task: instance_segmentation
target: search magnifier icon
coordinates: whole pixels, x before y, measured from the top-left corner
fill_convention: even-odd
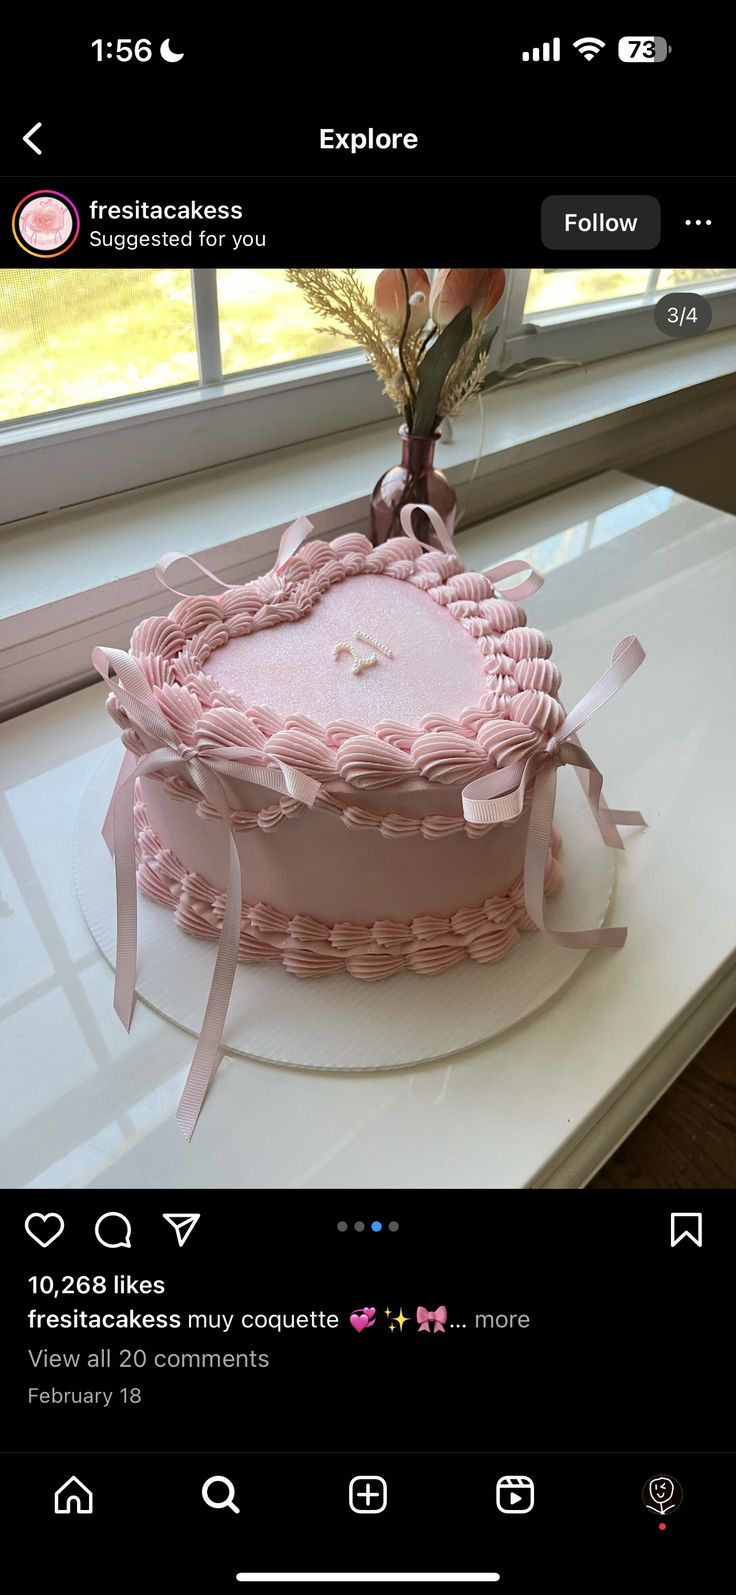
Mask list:
[[[215,1509],[230,1508],[234,1513],[239,1514],[240,1509],[235,1502],[234,1495],[234,1486],[231,1480],[223,1476],[212,1476],[205,1481],[202,1487],[202,1497],[207,1505]],[[212,1498],[211,1486],[224,1486],[226,1493],[223,1499]]]

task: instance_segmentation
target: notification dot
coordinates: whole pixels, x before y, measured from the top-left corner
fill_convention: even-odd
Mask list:
[[[660,1531],[664,1531],[666,1529],[667,1525],[664,1523],[659,1523],[658,1527]]]

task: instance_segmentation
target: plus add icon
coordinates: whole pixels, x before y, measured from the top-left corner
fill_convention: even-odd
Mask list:
[[[380,1476],[357,1476],[350,1480],[349,1493],[349,1503],[352,1511],[359,1514],[374,1514],[384,1512],[387,1502],[387,1489],[386,1480]]]

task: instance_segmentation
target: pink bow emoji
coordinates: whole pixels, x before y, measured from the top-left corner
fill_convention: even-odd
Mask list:
[[[434,1333],[444,1332],[444,1326],[447,1320],[447,1307],[441,1306],[434,1311],[430,1311],[420,1306],[417,1310],[417,1321],[419,1325],[419,1332],[429,1332],[429,1323],[434,1323]]]

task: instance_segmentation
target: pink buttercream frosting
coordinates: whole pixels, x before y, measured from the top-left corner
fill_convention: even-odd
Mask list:
[[[315,798],[314,810],[333,813],[348,829],[379,832],[385,839],[403,840],[420,836],[428,840],[441,840],[464,832],[469,838],[479,838],[488,834],[496,826],[467,821],[462,814],[426,814],[422,816],[397,812],[379,812],[361,807],[324,789]],[[278,801],[255,810],[235,808],[231,812],[231,824],[235,832],[253,830],[270,833],[304,812],[304,805],[292,797],[282,796]],[[200,817],[220,823],[219,812],[203,798],[201,792],[182,775],[160,772],[148,779],[161,781],[170,797],[195,804]],[[534,783],[529,783],[525,797],[525,808],[532,802]],[[515,819],[500,822],[502,826],[514,825]]]
[[[300,978],[313,978],[344,971],[361,980],[379,980],[409,968],[419,974],[439,974],[466,956],[479,963],[498,961],[512,949],[522,932],[533,928],[525,912],[522,881],[519,877],[508,892],[455,912],[449,917],[422,915],[407,923],[383,919],[366,926],[342,921],[331,925],[306,914],[287,915],[264,903],[242,903],[239,958],[244,961],[281,964]],[[210,939],[218,939],[224,918],[224,897],[198,873],[189,871],[172,850],[164,846],[148,824],[145,807],[139,795],[135,807],[137,876],[140,889],[153,900],[173,910],[177,924],[189,934]],[[560,889],[563,877],[557,858],[560,836],[554,831],[545,874],[545,893],[551,894]]]
[[[130,649],[172,733],[169,745],[182,761],[145,771],[136,791],[137,864],[140,889],[172,909],[182,930],[216,940],[224,925],[228,851],[223,834],[223,803],[216,802],[194,755],[218,770],[244,881],[261,900],[242,905],[239,958],[281,965],[303,979],[346,970],[358,979],[379,980],[401,970],[438,974],[467,956],[480,963],[498,960],[530,929],[521,873],[535,783],[530,782],[521,814],[494,824],[465,820],[462,787],[535,751],[559,730],[565,715],[558,698],[560,678],[546,635],[527,624],[527,613],[484,572],[465,571],[458,557],[402,537],[376,549],[356,533],[329,543],[309,542],[256,582],[178,601],[169,616],[151,617],[136,628]],[[109,707],[129,751],[139,756],[160,745],[134,721],[135,704],[111,693]],[[547,862],[546,892],[560,886],[557,837]],[[305,799],[303,775],[318,786]]]
[[[241,748],[252,764],[286,763],[325,784],[346,784],[369,791],[413,781],[457,787],[526,750],[558,729],[565,715],[557,698],[560,681],[548,638],[526,623],[526,613],[482,572],[464,571],[459,558],[400,537],[375,549],[358,533],[333,541],[304,543],[280,571],[214,596],[183,597],[168,616],[148,618],[136,628],[130,646],[179,742],[214,755],[219,748]],[[256,647],[271,646],[263,634],[311,620],[331,592],[351,588],[356,598],[335,611],[335,623],[370,614],[365,630],[387,652],[351,638],[356,655],[377,654],[377,663],[354,674],[349,656],[333,660],[326,642],[333,639],[328,607],[315,638],[310,677],[301,629],[282,657],[290,671],[285,690],[289,700],[350,702],[354,710],[320,718],[318,714],[290,713],[249,699],[249,673],[255,669]],[[112,693],[110,709],[137,752],[143,747]],[[436,703],[412,719],[401,715],[411,698],[416,705],[425,693]],[[281,680],[280,653],[267,653],[265,681]],[[234,647],[242,649],[242,662],[225,673],[224,661]],[[433,612],[443,631],[431,647]],[[366,718],[360,706],[371,702],[374,711]],[[306,685],[295,690],[303,665]],[[442,828],[432,823],[427,834],[438,835]],[[402,604],[400,583],[412,603]]]
[[[639,813],[599,807],[600,775],[572,734],[640,664],[644,653],[634,636],[619,642],[609,668],[568,718],[558,698],[560,678],[547,636],[532,626],[513,597],[531,596],[541,580],[534,571],[505,594],[493,585],[525,568],[515,559],[487,572],[465,572],[458,557],[402,537],[376,549],[356,534],[329,544],[300,542],[311,527],[302,519],[284,531],[275,568],[252,583],[178,601],[169,616],[151,617],[135,629],[131,654],[98,646],[91,657],[102,678],[118,677],[108,705],[132,759],[125,760],[103,832],[109,844],[113,813],[119,914],[115,1009],[127,1025],[132,1013],[136,964],[134,846],[138,885],[149,897],[171,909],[184,932],[221,942],[203,1028],[178,1118],[190,1136],[218,1061],[236,959],[277,964],[303,979],[341,972],[372,982],[402,971],[438,975],[465,958],[488,964],[507,956],[524,932],[545,928],[543,898],[560,888],[559,837],[553,826],[555,763],[578,763],[605,842],[618,844],[615,823],[642,823]],[[620,946],[626,930],[547,931],[568,946]],[[161,581],[182,556],[168,554],[156,567]]]

